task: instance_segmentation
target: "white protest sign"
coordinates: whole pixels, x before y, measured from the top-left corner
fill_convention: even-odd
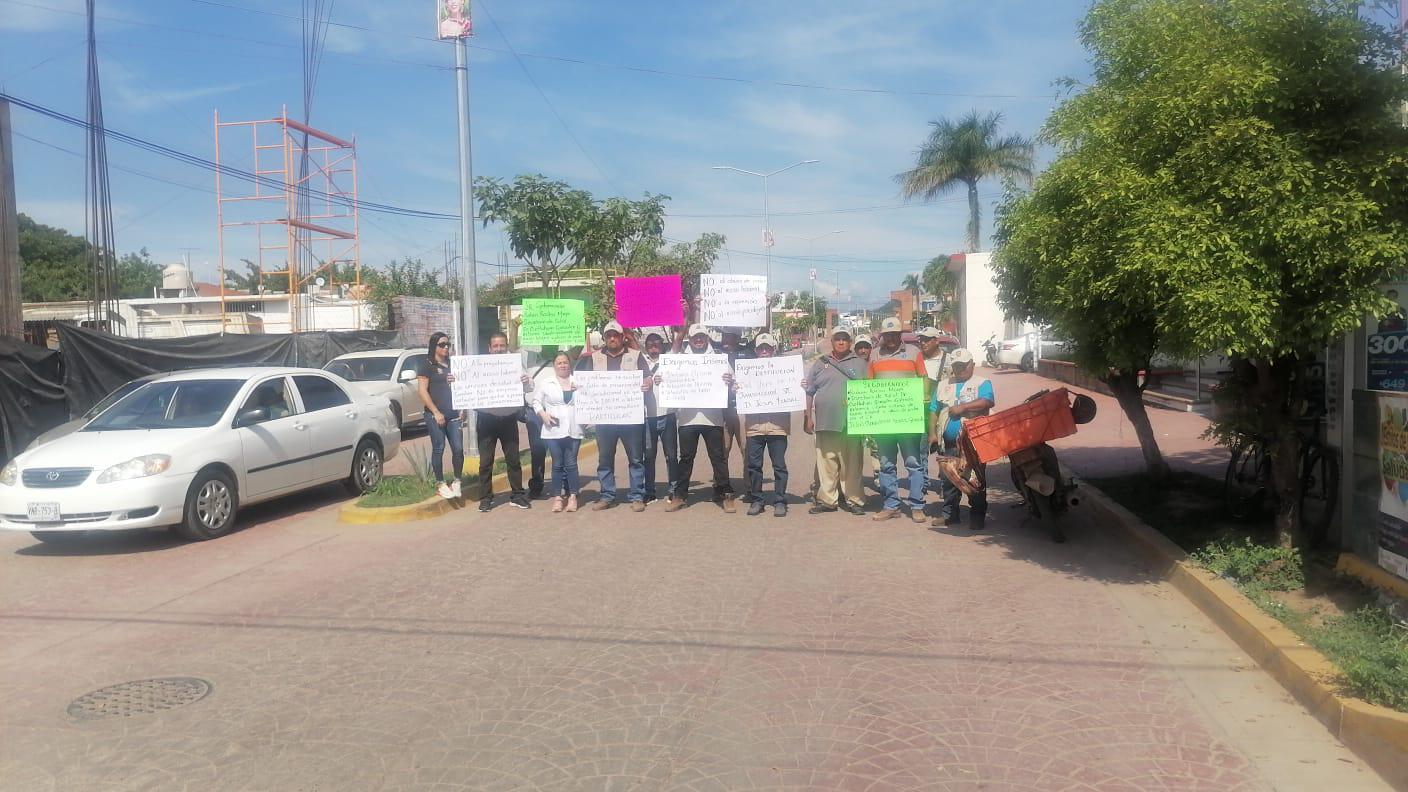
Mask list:
[[[766,276],[722,274],[705,274],[700,276],[701,313],[700,323],[714,327],[762,327],[768,324],[767,289],[768,285]]]
[[[521,380],[523,373],[520,355],[515,354],[451,356],[451,372],[456,379],[451,385],[453,408],[457,410],[516,407],[524,403],[524,387]]]
[[[660,407],[667,409],[690,408],[704,409],[726,407],[728,402],[728,387],[722,376],[729,371],[728,357],[722,354],[662,354],[657,372],[662,381],[657,387],[657,397]]]
[[[752,359],[740,359],[735,362],[734,373],[737,383],[736,402],[738,414],[778,413],[805,410],[805,393],[801,387],[801,381],[804,377],[802,357],[793,356]]]
[[[573,399],[577,423],[587,425],[638,425],[644,423],[644,395],[641,390],[642,374],[638,371],[581,372],[572,374],[576,389]]]

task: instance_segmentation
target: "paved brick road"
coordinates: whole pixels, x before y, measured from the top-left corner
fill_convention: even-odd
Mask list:
[[[1095,530],[1077,526],[1071,543],[1056,547],[1022,522],[1002,492],[984,534],[835,515],[820,518],[726,515],[705,502],[672,516],[659,509],[566,515],[499,509],[484,518],[467,510],[430,522],[391,527],[340,526],[332,520],[335,491],[317,497],[251,510],[246,530],[216,542],[181,546],[160,535],[108,536],[81,550],[52,550],[21,536],[0,536],[0,784],[6,789],[370,790],[374,789],[734,790],[738,789],[1355,790],[1385,787],[1188,604]],[[75,722],[64,710],[79,694],[120,681],[190,675],[214,684],[204,701],[156,715]],[[799,435],[791,456],[794,481],[806,486],[810,443]],[[1010,402],[1037,381],[1001,377],[998,397]]]

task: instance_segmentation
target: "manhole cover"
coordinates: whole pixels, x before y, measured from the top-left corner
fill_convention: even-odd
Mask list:
[[[82,720],[143,715],[176,708],[196,702],[208,695],[212,688],[210,683],[201,679],[185,677],[171,677],[125,682],[87,693],[74,700],[66,710],[71,717]]]

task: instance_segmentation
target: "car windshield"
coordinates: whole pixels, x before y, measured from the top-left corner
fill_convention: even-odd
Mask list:
[[[342,359],[332,361],[325,365],[324,370],[353,382],[366,381],[387,381],[391,379],[398,356],[380,356]]]
[[[211,426],[219,420],[245,382],[238,380],[222,379],[218,380],[181,380],[149,383],[128,394],[86,426],[82,431],[150,430],[176,428],[189,428]]]
[[[147,378],[127,382],[113,391],[106,397],[91,408],[83,415],[83,419],[90,420],[99,415],[121,399],[148,382]]]

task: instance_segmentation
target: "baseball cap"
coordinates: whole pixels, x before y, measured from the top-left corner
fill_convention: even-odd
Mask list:
[[[974,357],[968,349],[959,347],[948,353],[948,358],[950,365],[957,364],[966,364],[974,362]]]
[[[925,327],[918,331],[916,335],[921,338],[931,338],[936,339],[943,338],[945,334],[933,327]]]
[[[828,338],[834,338],[839,335],[845,335],[849,337],[851,336],[851,332],[847,327],[838,326],[831,329]]]
[[[881,333],[896,332],[902,332],[902,326],[898,318],[894,317],[888,317],[882,321],[881,328]]]
[[[760,346],[765,345],[773,347],[777,347],[777,343],[775,338],[770,334],[765,332],[763,333],[759,333],[754,339],[754,346]]]
[[[618,322],[613,320],[607,323],[602,330],[603,336],[608,333],[615,332],[624,335],[625,333],[623,326]]]
[[[697,335],[709,335],[709,332],[705,325],[697,323],[691,325],[688,331],[688,337],[693,337]]]
[[[862,334],[855,339],[855,345],[858,346],[862,344],[868,345],[873,347],[874,345],[872,339],[867,335]]]

